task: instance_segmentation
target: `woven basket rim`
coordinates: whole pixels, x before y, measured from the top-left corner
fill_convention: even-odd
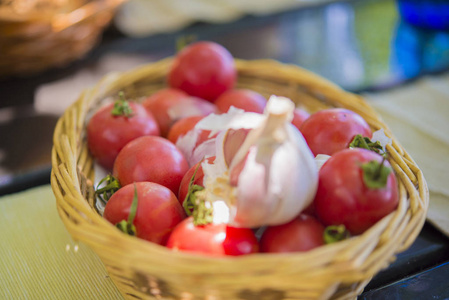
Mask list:
[[[21,77],[36,74],[52,68],[60,68],[84,57],[98,44],[102,37],[102,33],[111,22],[117,9],[125,0],[83,0],[68,7],[66,11],[57,11],[47,15],[36,10],[32,16],[23,16],[16,20],[12,20],[14,13],[8,13],[9,7],[5,4],[6,8],[0,5],[0,77],[5,78],[11,76]]]

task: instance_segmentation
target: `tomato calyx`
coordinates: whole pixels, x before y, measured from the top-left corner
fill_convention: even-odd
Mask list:
[[[367,137],[363,137],[361,134],[357,134],[349,145],[350,148],[361,148],[376,152],[377,153],[383,155],[387,154],[386,153],[383,148],[380,142],[379,141],[373,142]]]
[[[184,35],[176,39],[176,52],[180,52],[182,49],[191,44],[197,41],[197,36],[192,34],[188,35]]]
[[[347,239],[351,236],[349,232],[344,225],[330,225],[325,228],[323,235],[323,237],[325,244],[330,244]]]
[[[112,110],[111,109],[111,114],[114,116],[123,116],[128,118],[133,116],[134,112],[129,104],[129,101],[126,100],[123,92],[119,92],[119,99],[114,102],[114,106]]]
[[[384,155],[381,162],[374,160],[367,163],[362,164],[361,167],[363,171],[363,180],[365,184],[368,188],[375,189],[379,189],[385,187],[387,183],[388,177],[392,170],[384,164],[386,158]]]
[[[128,220],[123,220],[115,225],[118,229],[127,234],[132,236],[136,236],[136,228],[134,224],[133,223],[136,215],[138,202],[137,189],[135,182],[134,184],[134,195],[133,199],[128,216]]]
[[[117,178],[116,178],[110,174],[105,177],[101,179],[97,186],[95,193],[96,198],[97,198],[104,204],[106,204],[109,200],[113,194],[121,188],[121,186]],[[105,183],[105,187],[99,187]]]

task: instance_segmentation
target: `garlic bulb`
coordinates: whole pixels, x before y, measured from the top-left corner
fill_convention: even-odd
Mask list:
[[[276,225],[288,222],[296,216],[311,203],[317,190],[318,172],[313,155],[302,135],[291,123],[293,115],[294,105],[291,100],[283,97],[272,96],[268,101],[264,115],[240,112],[234,112],[234,116],[221,116],[222,120],[228,118],[224,127],[214,122],[213,117],[207,122],[197,124],[201,128],[211,130],[222,128],[215,139],[215,152],[216,158],[214,164],[202,164],[204,175],[205,193],[208,200],[213,201],[224,201],[229,209],[229,222],[232,226],[245,227],[257,227],[265,225]]]

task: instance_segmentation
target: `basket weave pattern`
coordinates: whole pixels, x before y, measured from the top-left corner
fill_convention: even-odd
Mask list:
[[[91,50],[99,40],[104,29],[110,22],[117,7],[125,0],[91,0],[78,7],[70,8],[71,11],[46,13],[34,10],[25,15],[15,15],[13,9],[8,15],[8,7],[0,7],[0,62],[0,77],[29,75],[54,67],[61,67],[77,59],[81,58]],[[78,3],[83,1],[68,1],[68,5],[73,2]]]
[[[166,86],[165,78],[172,60],[169,58],[125,73],[110,74],[92,88],[85,91],[60,119],[55,129],[52,162],[51,184],[56,197],[58,211],[64,224],[73,237],[91,247],[99,256],[105,265],[111,277],[125,298],[134,299],[301,299],[352,299],[360,294],[373,276],[392,262],[396,254],[408,248],[418,235],[423,225],[428,205],[428,191],[426,182],[419,167],[395,139],[387,127],[371,107],[359,96],[346,92],[329,82],[303,69],[269,60],[249,61],[235,60],[238,71],[238,87],[253,89],[267,97],[273,94],[288,97],[311,112],[330,107],[344,107],[359,113],[375,131],[383,127],[386,134],[394,140],[387,148],[390,154],[390,162],[398,177],[400,198],[397,210],[384,218],[362,235],[337,243],[318,248],[308,252],[283,255],[269,254],[258,254],[239,257],[212,258],[171,251],[161,246],[124,235],[99,215],[93,207],[93,183],[94,173],[93,160],[87,148],[85,133],[86,119],[106,98],[123,90],[129,98],[140,99]]]

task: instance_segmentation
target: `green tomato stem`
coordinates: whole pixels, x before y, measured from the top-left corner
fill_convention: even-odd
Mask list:
[[[361,167],[363,172],[362,177],[363,175],[363,180],[365,184],[368,188],[375,189],[379,189],[385,187],[387,183],[389,174],[392,172],[391,168],[385,166],[386,157],[384,155],[381,162],[374,160],[367,163],[362,164]]]
[[[114,193],[121,188],[121,186],[119,182],[116,178],[109,174],[105,178],[101,179],[97,186],[97,188],[95,192],[95,196],[104,204],[106,204]],[[105,182],[106,184],[104,187],[100,188],[100,186],[104,184]]]
[[[119,92],[119,98],[118,100],[114,102],[114,106],[111,112],[112,116],[124,116],[128,118],[133,116],[134,113],[130,105],[129,106],[129,101],[125,100],[124,94],[121,90],[121,92]]]
[[[176,52],[179,52],[187,46],[191,44],[197,40],[197,36],[193,35],[184,35],[176,39]]]
[[[135,182],[134,185],[134,195],[133,199],[128,216],[128,220],[123,220],[120,222],[116,224],[116,227],[125,233],[132,236],[136,236],[136,228],[133,223],[136,215],[137,210],[138,202],[137,188]]]
[[[373,142],[367,137],[363,137],[362,135],[358,134],[358,136],[357,134],[349,145],[350,148],[360,148],[370,150],[383,155],[383,148],[379,141]]]
[[[326,227],[324,232],[323,234],[323,238],[326,244],[329,244],[344,240],[349,238],[350,237],[350,233],[349,232],[344,225],[332,225]]]

